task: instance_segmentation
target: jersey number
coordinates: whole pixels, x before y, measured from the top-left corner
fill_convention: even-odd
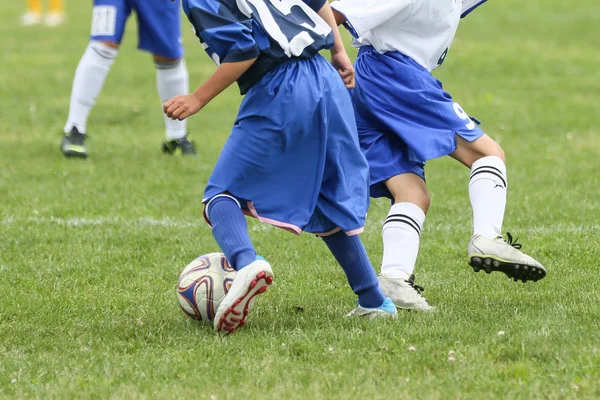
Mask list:
[[[247,3],[252,4],[257,12],[264,28],[270,37],[276,41],[288,57],[297,56],[301,55],[305,48],[314,43],[314,40],[307,31],[303,31],[290,39],[286,36],[277,22],[276,18],[282,18],[277,12],[278,11],[285,16],[289,16],[293,7],[300,7],[310,21],[304,22],[300,25],[304,28],[322,36],[327,36],[331,31],[330,26],[315,12],[301,0],[238,0],[238,6],[243,13],[250,17],[252,10]],[[308,22],[312,23],[313,27]]]
[[[91,36],[115,36],[115,31],[117,15],[117,10],[115,6],[95,6],[93,9]]]
[[[474,129],[476,125],[475,123],[467,114],[458,103],[455,102],[453,105],[454,110],[458,117],[463,120],[469,122],[465,125],[467,129],[472,130]]]

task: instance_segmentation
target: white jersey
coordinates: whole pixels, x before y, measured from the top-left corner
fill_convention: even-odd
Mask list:
[[[455,36],[461,16],[465,16],[486,0],[335,0],[330,6],[345,16],[347,20],[347,26],[355,37],[354,46],[364,46],[371,45],[379,52],[397,51],[411,58],[430,71],[441,65],[446,56]]]

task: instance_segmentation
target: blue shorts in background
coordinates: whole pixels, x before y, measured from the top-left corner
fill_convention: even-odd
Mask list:
[[[91,39],[101,41],[109,41],[121,43],[124,34],[126,22],[132,11],[136,11],[138,22],[138,33],[139,39],[138,48],[166,58],[177,59],[183,57],[183,47],[181,43],[181,20],[180,1],[171,2],[170,0],[94,0]]]
[[[318,55],[308,60],[291,60],[267,74],[248,91],[242,103],[231,134],[222,151],[207,185],[204,197],[205,203],[218,194],[227,193],[238,199],[246,213],[262,221],[298,234],[305,231],[317,234],[331,234],[341,229],[350,235],[361,233],[369,205],[368,186],[368,165],[360,149],[350,97],[339,75],[326,59]]]
[[[470,142],[485,134],[443,88],[441,83],[426,69],[410,58],[398,52],[379,53],[371,46],[361,47],[355,64],[356,76],[356,87],[352,92],[352,98],[355,110],[361,148],[369,163],[371,187],[370,191],[371,197],[392,197],[383,182],[390,178],[403,173],[414,173],[425,179],[424,166],[426,161],[450,154],[456,150],[456,134]]]

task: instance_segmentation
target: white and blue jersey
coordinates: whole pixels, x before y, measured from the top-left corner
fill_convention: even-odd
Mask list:
[[[239,78],[238,83],[243,94],[265,74],[290,59],[310,59],[321,50],[331,48],[334,42],[332,29],[316,14],[327,0],[277,0],[273,1],[253,0],[183,0],[183,8],[195,30],[196,34],[206,51],[216,63],[235,62],[258,58],[249,70]]]
[[[181,42],[181,25],[180,4],[179,0],[174,2],[167,0],[94,0],[91,36],[91,40],[106,41],[121,43],[125,30],[127,20],[133,11],[137,13],[138,25],[138,48],[166,58],[177,59],[183,57],[183,48]]]
[[[206,188],[203,200],[205,204],[217,195],[226,193],[236,198],[247,215],[297,234],[303,231],[325,235],[342,230],[351,235],[362,231],[369,203],[368,190],[368,165],[360,149],[351,100],[342,80],[330,63],[317,53],[333,45],[334,40],[331,28],[317,13],[326,0],[184,0],[184,10],[192,23],[203,46],[216,63],[237,62],[257,58],[254,64],[238,81],[241,91],[245,95],[231,133],[220,155]]]
[[[394,176],[405,173],[414,173],[425,179],[424,166],[426,161],[452,153],[457,147],[457,135],[468,141],[474,141],[484,134],[477,124],[443,88],[441,83],[430,73],[445,61],[461,20],[486,0],[336,0],[330,5],[347,18],[346,26],[354,37],[354,45],[360,48],[355,64],[356,78],[356,88],[352,93],[361,147],[370,165],[371,197],[392,197],[383,182]]]

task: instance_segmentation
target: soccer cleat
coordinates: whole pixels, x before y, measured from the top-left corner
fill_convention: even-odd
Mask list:
[[[163,142],[162,149],[163,153],[171,155],[178,154],[184,155],[195,156],[197,153],[193,142],[189,140],[187,136],[182,137],[184,138],[171,140],[166,140]]]
[[[270,264],[260,256],[255,261],[237,272],[229,290],[216,312],[214,320],[214,327],[219,333],[230,334],[234,332],[245,324],[247,316],[256,296],[265,292],[273,281],[273,273]]]
[[[87,158],[88,154],[87,149],[85,145],[86,135],[79,132],[76,127],[73,127],[70,133],[65,133],[61,142],[60,146],[62,154],[66,157],[71,158]]]
[[[27,12],[21,16],[21,24],[24,26],[31,26],[39,24],[42,22],[42,18],[41,14],[31,11]]]
[[[469,241],[467,250],[468,258],[468,263],[476,273],[483,269],[488,274],[494,271],[498,271],[502,272],[515,281],[527,282],[528,280],[537,281],[544,278],[547,272],[545,268],[536,260],[520,251],[522,246],[514,239],[510,233],[507,232],[508,242],[501,235],[493,239],[488,239],[480,235],[474,235]]]
[[[46,16],[44,20],[45,25],[48,27],[55,27],[61,25],[65,22],[66,19],[64,14],[59,12],[51,12],[46,15]]]
[[[429,312],[433,311],[436,309],[429,305],[428,302],[422,294],[425,288],[414,284],[415,277],[413,273],[407,280],[403,279],[395,279],[389,278],[383,275],[379,275],[378,278],[380,287],[385,296],[389,297],[397,307],[408,310],[415,310]]]
[[[368,319],[385,318],[397,318],[398,314],[397,313],[396,307],[393,302],[389,297],[386,297],[383,303],[380,307],[374,308],[366,308],[358,304],[356,308],[346,315],[346,317],[363,317]]]

